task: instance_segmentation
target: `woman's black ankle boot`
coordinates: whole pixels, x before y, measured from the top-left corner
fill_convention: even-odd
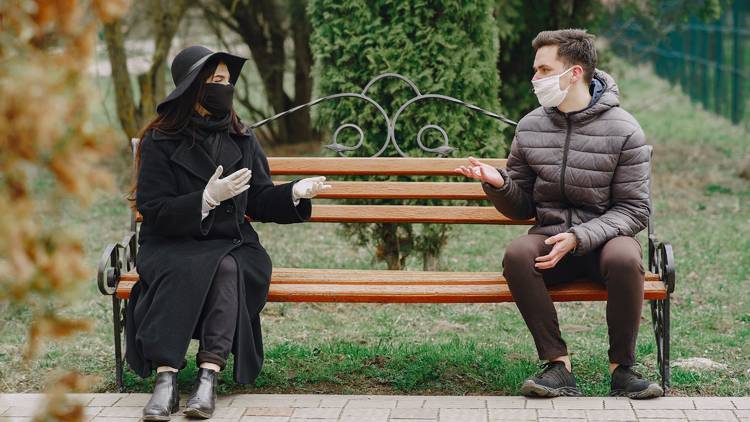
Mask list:
[[[177,385],[177,372],[165,371],[157,374],[154,391],[149,401],[143,410],[143,420],[148,421],[169,421],[171,413],[177,412],[179,407],[179,395]]]
[[[203,368],[199,368],[198,376],[192,393],[186,405],[184,412],[187,417],[210,418],[213,414],[215,408],[216,396],[217,372],[211,369]]]

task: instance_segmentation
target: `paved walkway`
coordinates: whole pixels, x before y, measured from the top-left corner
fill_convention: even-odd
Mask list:
[[[750,421],[750,397],[671,397],[645,401],[635,401],[619,398],[578,398],[528,399],[521,397],[475,396],[405,396],[241,394],[219,397],[214,421],[269,422],[429,422],[447,422],[536,421],[590,421],[595,420],[618,421]],[[85,405],[87,421],[134,422],[140,419],[141,409],[149,398],[149,394],[79,394],[71,396]],[[0,394],[0,421],[30,421],[33,414],[40,409],[44,399],[43,394]],[[173,416],[172,421],[188,420],[178,414]]]

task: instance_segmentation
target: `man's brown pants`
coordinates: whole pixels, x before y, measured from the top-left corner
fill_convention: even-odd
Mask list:
[[[568,355],[567,346],[561,335],[555,307],[547,290],[547,286],[571,281],[583,276],[604,284],[609,292],[606,310],[610,348],[608,353],[610,362],[632,366],[635,362],[635,349],[643,301],[644,273],[641,244],[635,237],[619,236],[610,240],[600,247],[583,256],[566,255],[553,268],[540,270],[534,266],[536,257],[548,254],[554,246],[543,243],[549,236],[537,234],[527,234],[513,240],[506,249],[503,261],[503,272],[515,302],[533,337],[540,360],[545,360]]]

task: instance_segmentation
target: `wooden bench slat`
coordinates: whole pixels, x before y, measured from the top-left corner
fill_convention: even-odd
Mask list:
[[[282,302],[362,302],[385,303],[448,303],[471,302],[513,302],[512,297],[502,274],[497,272],[441,272],[362,270],[274,268],[268,300]],[[603,285],[589,280],[580,280],[550,288],[550,293],[554,301],[582,301],[607,300],[607,291]],[[657,274],[647,273],[644,286],[644,300],[666,299],[666,287]],[[138,278],[136,271],[122,275],[115,294],[122,299],[127,299]]]
[[[382,205],[322,205],[316,204],[312,209],[312,213],[309,222],[338,223],[371,223],[375,222],[390,223],[433,223],[456,224],[485,224],[508,225],[533,225],[535,220],[513,220],[501,214],[493,207],[467,206],[436,206]],[[136,222],[142,222],[142,215],[137,212],[136,217]],[[251,221],[248,216],[246,216],[247,221]]]
[[[501,272],[459,272],[437,271],[402,271],[380,270],[334,269],[284,268],[275,268],[272,274],[272,283],[291,284],[389,284],[420,284],[427,285],[460,284],[464,285],[473,284],[490,284],[507,283]],[[645,281],[659,281],[659,275],[646,271]]]
[[[336,222],[359,223],[367,222],[410,223],[480,224],[523,225],[533,225],[535,220],[513,220],[499,213],[494,207],[462,206],[435,206],[381,205],[314,205],[312,211],[311,222]]]
[[[456,200],[483,200],[487,198],[479,182],[385,182],[363,181],[359,182],[337,181],[325,181],[333,187],[316,196],[316,198],[337,199],[433,199]],[[275,184],[281,184],[289,181],[276,181]]]
[[[459,166],[468,164],[468,158],[370,158],[354,157],[350,158],[338,157],[269,157],[268,160],[272,175],[371,175],[375,174],[382,175],[431,175],[458,176],[453,170]],[[505,167],[506,159],[488,158],[480,158],[483,162],[498,167]]]
[[[379,286],[325,284],[321,285],[299,284],[271,284],[268,300],[279,302],[357,302],[380,303],[439,303],[512,302],[513,299],[507,284],[454,286],[442,285],[377,285]],[[549,291],[553,301],[597,301],[606,300],[608,291],[600,284],[588,281],[576,281],[559,286],[551,287]],[[650,300],[664,298],[666,290],[663,282],[645,282],[644,299]]]

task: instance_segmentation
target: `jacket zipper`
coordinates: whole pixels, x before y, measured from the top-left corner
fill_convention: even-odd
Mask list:
[[[561,174],[560,183],[561,194],[568,206],[568,228],[572,227],[572,219],[570,207],[570,202],[565,192],[565,178],[567,162],[567,158],[569,147],[571,132],[571,125],[569,116],[565,113],[566,124],[567,122],[567,128],[565,141],[563,153]]]

